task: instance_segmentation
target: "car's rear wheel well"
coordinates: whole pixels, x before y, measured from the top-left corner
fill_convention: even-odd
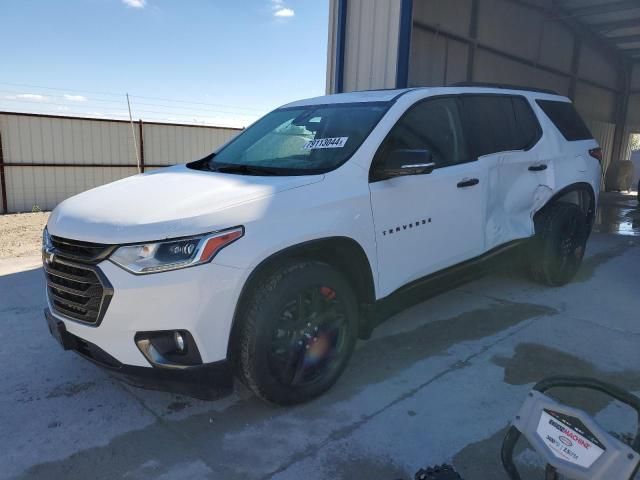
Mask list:
[[[553,196],[549,200],[541,209],[536,212],[536,216],[552,205],[559,202],[571,203],[577,205],[585,215],[589,232],[594,222],[596,204],[595,193],[591,185],[587,183],[577,183],[568,186],[562,189]]]
[[[237,327],[243,314],[242,308],[246,303],[246,299],[264,276],[269,275],[288,262],[297,261],[317,261],[331,265],[343,275],[352,287],[359,304],[366,305],[375,303],[375,289],[373,275],[370,263],[363,249],[355,240],[345,237],[331,237],[311,241],[289,247],[268,257],[264,260],[254,269],[245,283],[236,306],[228,350],[228,358],[234,358],[233,347],[237,333]]]

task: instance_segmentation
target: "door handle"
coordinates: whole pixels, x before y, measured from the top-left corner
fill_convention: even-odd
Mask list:
[[[543,171],[547,169],[547,165],[545,164],[541,164],[539,165],[534,165],[529,167],[528,170],[531,171],[535,172],[539,171]]]
[[[473,179],[464,180],[457,183],[457,188],[462,188],[474,186],[478,184],[479,183],[479,179],[475,178],[471,178]]]

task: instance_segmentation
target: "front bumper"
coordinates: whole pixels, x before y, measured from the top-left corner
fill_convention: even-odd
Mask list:
[[[47,307],[44,313],[51,334],[61,345],[66,350],[71,350],[88,360],[105,369],[111,374],[125,382],[136,387],[155,390],[160,390],[182,394],[205,400],[211,400],[221,397],[231,390],[233,383],[233,378],[231,368],[226,360],[179,368],[155,368],[124,364],[98,346],[67,331],[64,322],[57,320]]]
[[[186,330],[193,336],[203,363],[210,363],[226,360],[228,345],[236,304],[246,277],[246,270],[211,263],[184,269],[148,275],[133,275],[109,261],[103,261],[96,266],[113,287],[113,295],[101,323],[97,326],[82,323],[59,314],[49,301],[50,312],[57,320],[63,322],[68,332],[97,346],[123,364],[148,368],[152,367],[133,340],[138,332]]]
[[[246,270],[212,263],[184,269],[147,275],[134,275],[106,260],[95,266],[109,282],[113,289],[112,297],[101,321],[97,324],[84,323],[63,315],[54,308],[47,292],[48,307],[46,314],[51,332],[62,331],[58,339],[65,348],[76,352],[120,377],[128,383],[145,388],[165,390],[186,394],[199,398],[216,398],[231,386],[232,378],[227,360],[228,346],[236,304],[246,277]],[[167,367],[152,364],[143,354],[135,340],[138,332],[187,331],[193,339],[202,363]]]

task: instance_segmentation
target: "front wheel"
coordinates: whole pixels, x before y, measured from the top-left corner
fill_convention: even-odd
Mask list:
[[[558,202],[547,207],[535,217],[536,234],[529,250],[529,262],[533,278],[537,281],[552,286],[560,286],[569,282],[576,274],[583,258],[589,232],[585,214],[577,205],[565,202]]]
[[[346,366],[355,346],[357,331],[357,305],[355,296],[350,286],[341,274],[329,265],[312,260],[286,263],[262,279],[250,294],[242,315],[238,343],[238,372],[241,380],[258,396],[270,402],[283,405],[304,402],[322,394],[334,384]]]

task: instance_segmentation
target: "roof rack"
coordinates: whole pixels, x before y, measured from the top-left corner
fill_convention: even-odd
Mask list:
[[[527,91],[550,94],[555,95],[559,95],[558,93],[552,90],[539,88],[497,83],[472,82],[466,81],[458,82],[451,85],[457,87],[477,87],[492,88],[503,89],[520,90]]]

